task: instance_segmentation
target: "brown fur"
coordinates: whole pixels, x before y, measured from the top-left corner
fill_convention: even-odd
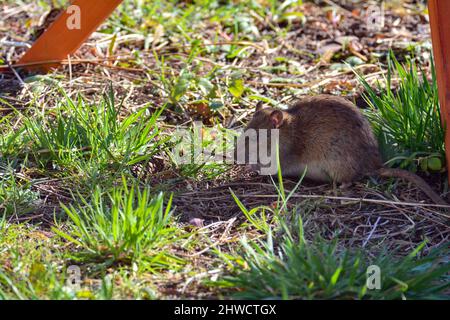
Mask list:
[[[306,177],[316,181],[331,181],[339,183],[351,182],[369,175],[376,175],[402,178],[414,183],[434,201],[441,204],[446,204],[430,187],[424,180],[412,173],[403,170],[383,168],[377,141],[369,123],[356,106],[344,98],[327,95],[321,95],[307,98],[296,103],[287,110],[282,112],[282,122],[278,123],[278,117],[274,118],[274,108],[258,108],[247,128],[260,129],[272,129],[276,126],[280,131],[280,139],[279,144],[281,169],[284,176],[292,176],[297,177],[302,174],[305,167],[307,167]]]

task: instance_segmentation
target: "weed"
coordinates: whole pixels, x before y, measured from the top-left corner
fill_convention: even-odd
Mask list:
[[[166,246],[174,242],[180,236],[177,228],[168,225],[172,222],[171,205],[172,198],[170,198],[164,210],[164,198],[162,193],[152,198],[149,189],[140,190],[136,185],[128,187],[125,179],[123,179],[123,185],[106,192],[97,187],[93,193],[90,201],[78,194],[78,205],[62,206],[72,223],[67,233],[60,228],[52,228],[56,233],[70,242],[81,247],[82,251],[74,255],[79,259],[90,261],[99,261],[107,265],[117,263],[126,264],[139,263],[149,270],[157,270],[163,268],[170,268],[175,269],[183,261],[165,250]]]
[[[81,172],[89,172],[91,168],[97,168],[101,171],[114,169],[114,171],[122,172],[128,166],[149,160],[164,145],[165,141],[158,138],[159,130],[156,123],[163,109],[146,116],[149,108],[143,108],[136,112],[123,117],[120,115],[121,109],[121,104],[117,105],[111,89],[98,105],[88,105],[80,95],[75,102],[62,91],[64,99],[60,105],[55,111],[55,116],[51,117],[47,114],[38,113],[35,117],[26,117],[24,124],[31,148],[30,152],[41,166],[45,167],[50,164],[57,168],[66,168]]]
[[[366,92],[364,96],[370,108],[366,113],[373,126],[385,159],[389,165],[395,165],[415,171],[420,166],[424,171],[431,170],[441,170],[445,159],[444,144],[444,129],[441,125],[441,120],[434,63],[431,59],[431,82],[426,78],[426,74],[411,59],[404,65],[400,64],[391,52],[388,66],[388,72],[384,83],[377,82],[377,88],[372,88],[362,76],[358,77]],[[398,90],[393,89],[393,76],[398,76]]]
[[[449,272],[450,268],[441,258],[448,254],[448,247],[443,246],[435,250],[426,257],[417,257],[420,247],[405,258],[394,258],[392,252],[388,254],[382,252],[376,259],[371,259],[360,250],[339,249],[336,242],[327,242],[318,238],[309,244],[300,237],[296,240],[291,232],[286,232],[277,242],[273,237],[272,232],[268,232],[267,241],[242,239],[243,251],[242,259],[248,268],[242,271],[240,267],[235,270],[235,275],[225,278],[221,284],[231,288],[240,288],[235,297],[247,299],[399,299],[430,299],[443,298],[450,284],[444,280],[445,274]],[[367,270],[370,265],[377,265],[381,271],[381,290],[367,290]]]
[[[31,190],[31,183],[25,180],[18,178],[17,174],[13,168],[9,166],[0,165],[0,216],[23,215],[30,212],[35,209],[40,195],[36,192]]]

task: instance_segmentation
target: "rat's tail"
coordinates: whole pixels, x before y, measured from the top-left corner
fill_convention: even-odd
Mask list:
[[[441,198],[429,185],[429,184],[422,179],[422,178],[415,174],[406,170],[390,168],[382,168],[377,171],[378,175],[382,177],[391,177],[404,179],[414,184],[422,191],[432,200],[437,204],[442,205],[448,205],[448,203]]]

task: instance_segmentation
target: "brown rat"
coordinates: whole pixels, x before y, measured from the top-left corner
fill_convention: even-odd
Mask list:
[[[307,166],[306,177],[315,181],[330,181],[338,183],[345,183],[357,180],[365,176],[376,175],[384,177],[392,177],[405,179],[413,183],[437,204],[447,204],[424,180],[415,174],[405,170],[387,168],[383,167],[377,141],[368,121],[354,104],[344,98],[328,95],[320,95],[304,99],[296,103],[286,110],[281,110],[268,107],[264,108],[258,106],[254,115],[246,129],[279,129],[279,155],[281,169],[283,176],[299,177]]]

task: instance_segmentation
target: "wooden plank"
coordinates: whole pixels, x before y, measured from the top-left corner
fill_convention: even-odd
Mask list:
[[[47,62],[40,65],[34,65],[25,68],[37,71],[49,72],[52,68],[58,67],[59,63],[49,63],[46,61],[60,61],[65,59],[76,51],[99,26],[102,22],[106,20],[116,8],[123,0],[73,0],[70,7],[61,13],[56,20],[41,36],[19,61],[18,64],[23,64],[43,62]]]
[[[428,3],[434,57],[436,70],[436,75],[438,87],[442,121],[442,125],[450,126],[450,42],[450,17],[446,16],[450,14],[450,1],[446,0],[429,0]],[[447,165],[448,175],[450,184],[450,130],[446,129],[445,138],[445,145]]]

